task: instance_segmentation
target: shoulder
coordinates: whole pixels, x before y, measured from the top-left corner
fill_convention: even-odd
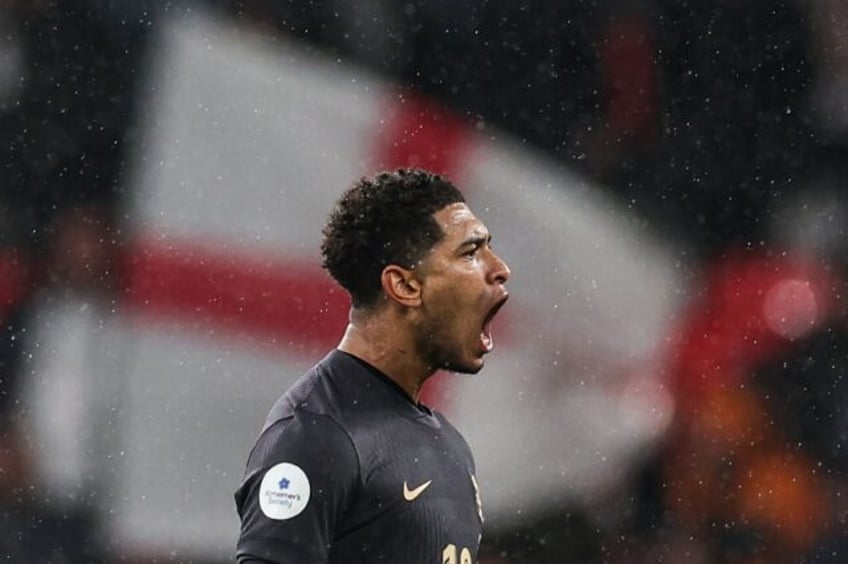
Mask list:
[[[251,466],[267,467],[281,460],[280,456],[290,456],[294,454],[313,460],[338,462],[338,457],[347,457],[354,463],[358,457],[353,439],[355,425],[351,425],[350,405],[356,403],[356,372],[359,367],[339,351],[332,351],[299,378],[276,402],[269,412],[264,425],[250,455]]]
[[[331,464],[354,472],[358,472],[358,457],[350,436],[333,418],[325,414],[300,410],[291,416],[275,421],[265,428],[257,440],[250,457],[250,465],[257,469],[266,468],[282,462],[288,462],[300,464]]]
[[[345,360],[337,351],[333,351],[295,381],[290,387],[277,401],[270,410],[265,422],[263,432],[279,421],[286,420],[301,412],[327,416],[338,421],[338,414],[345,403],[344,399],[347,392],[342,385],[346,379],[346,372],[350,371],[352,367],[346,365]]]

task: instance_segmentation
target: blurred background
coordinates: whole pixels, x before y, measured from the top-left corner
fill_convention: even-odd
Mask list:
[[[848,6],[843,0],[631,0],[478,2],[432,0],[286,1],[253,0],[2,0],[0,12],[0,557],[13,563],[232,562],[238,527],[233,498],[249,450],[274,399],[339,339],[346,320],[347,298],[318,267],[319,229],[336,196],[359,176],[399,166],[421,166],[446,175],[463,189],[513,271],[510,302],[495,327],[496,350],[479,376],[436,375],[424,395],[465,433],[475,453],[486,521],[480,563],[844,562],[848,555],[848,403],[845,310],[848,120]]]

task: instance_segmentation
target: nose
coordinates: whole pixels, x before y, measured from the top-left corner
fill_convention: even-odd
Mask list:
[[[493,284],[504,284],[509,278],[511,274],[511,271],[507,263],[492,251],[492,264],[490,272],[490,279]]]

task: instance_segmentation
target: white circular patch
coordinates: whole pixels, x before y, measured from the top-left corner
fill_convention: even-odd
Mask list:
[[[301,513],[306,506],[310,498],[310,484],[306,475],[299,466],[289,463],[280,463],[269,469],[263,477],[259,490],[259,502],[261,510],[269,519],[284,520],[292,518]]]

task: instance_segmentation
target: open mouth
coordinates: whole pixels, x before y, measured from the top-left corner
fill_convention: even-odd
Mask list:
[[[491,352],[494,347],[494,343],[492,333],[492,322],[496,315],[506,302],[508,298],[508,294],[505,294],[489,311],[484,319],[480,336],[480,343],[482,348],[485,353]]]

